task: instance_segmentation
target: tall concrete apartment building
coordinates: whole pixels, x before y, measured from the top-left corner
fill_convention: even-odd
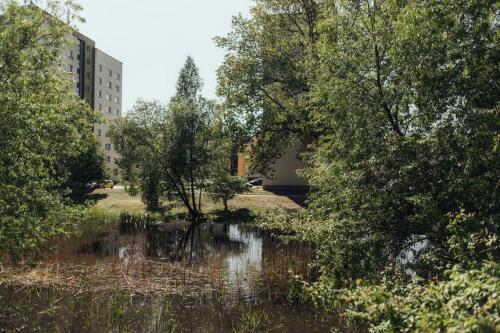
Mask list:
[[[74,74],[75,91],[82,99],[86,100],[93,109],[102,115],[102,122],[94,125],[94,132],[100,143],[105,159],[105,166],[112,180],[120,180],[120,172],[116,164],[117,152],[110,139],[109,132],[110,125],[122,116],[122,63],[116,59],[102,51],[97,49],[94,41],[81,33],[75,31],[73,34],[74,44],[69,48],[65,57],[65,61],[69,72]]]

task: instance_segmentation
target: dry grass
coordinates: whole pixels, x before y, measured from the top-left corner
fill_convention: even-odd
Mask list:
[[[288,197],[283,195],[269,194],[265,194],[265,192],[262,194],[252,194],[240,195],[235,198],[229,202],[230,209],[235,209],[246,208],[251,209],[264,210],[272,208],[281,207],[289,209],[297,209],[301,206]]]
[[[133,213],[140,213],[145,212],[145,205],[141,200],[140,196],[132,196],[122,189],[100,189],[93,192],[86,197],[95,202],[95,207],[109,213],[120,213],[124,212]],[[265,210],[271,208],[281,207],[291,209],[297,209],[301,206],[295,202],[292,197],[274,194],[270,192],[264,191],[258,187],[247,194],[238,196],[229,202],[229,208],[233,210],[244,209],[257,210]],[[207,213],[215,210],[219,210],[223,208],[222,203],[214,203],[205,196],[202,201],[202,210]],[[174,203],[163,203],[169,206],[174,214],[186,212],[185,208],[178,204]]]
[[[121,262],[100,262],[92,265],[60,262],[50,263],[40,263],[34,267],[18,265],[14,267],[1,267],[0,272],[0,280],[8,284],[24,287],[45,287],[78,292],[118,290],[141,294],[164,293],[194,296],[211,293],[221,287],[217,285],[218,281],[207,276],[184,267],[179,263],[169,263],[148,260],[129,264]]]
[[[95,207],[110,213],[120,213],[124,212],[135,213],[140,213],[145,211],[145,205],[141,200],[140,196],[132,196],[122,189],[98,189],[93,192],[86,197],[91,200],[96,202]]]

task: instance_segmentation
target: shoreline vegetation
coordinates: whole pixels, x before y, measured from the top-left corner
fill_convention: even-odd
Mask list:
[[[496,331],[498,327],[500,268],[496,262],[485,262],[480,269],[465,270],[458,267],[451,268],[443,278],[428,282],[417,278],[399,277],[388,274],[383,283],[366,280],[344,281],[343,286],[320,273],[318,278],[307,278],[291,270],[282,275],[276,274],[277,282],[272,289],[278,287],[273,299],[300,304],[308,305],[317,316],[327,316],[336,327],[377,330],[396,327],[401,331],[426,331],[431,328],[438,329],[443,325],[461,330],[467,330],[477,326],[480,332]],[[220,279],[215,279],[209,274],[199,274],[175,262],[131,262],[97,263],[92,265],[51,261],[45,261],[56,248],[59,240],[73,235],[69,234],[51,242],[55,246],[48,246],[45,255],[35,256],[34,261],[28,260],[18,266],[2,265],[0,271],[1,285],[21,288],[26,290],[41,288],[59,290],[70,293],[109,292],[125,296],[129,294],[149,296],[175,295],[194,300],[201,297],[225,297],[233,287],[225,286]],[[285,242],[300,242],[318,247],[327,232],[327,225],[309,220],[305,209],[277,208],[253,212],[251,220],[238,221],[242,216],[236,212],[243,210],[247,219],[248,208],[237,208],[237,204],[233,203],[236,213],[229,212],[230,220],[219,221],[217,214],[223,212],[218,205],[212,205],[216,213],[208,211],[207,216],[211,216],[205,223],[243,223],[269,233]],[[166,217],[158,213],[148,213],[143,209],[127,210],[132,199],[119,192],[112,198],[113,191],[98,191],[94,194],[106,193],[111,195],[101,200],[109,200],[98,206],[88,206],[86,216],[81,222],[79,231],[73,230],[75,236],[87,229],[112,229],[121,223],[129,223],[135,226],[173,223],[186,213],[181,211]],[[463,311],[453,311],[458,305]],[[109,210],[108,204],[115,209]]]
[[[304,255],[305,264],[292,254],[275,254],[260,275],[255,291],[264,297],[257,302],[240,299],[241,286],[237,283],[230,283],[221,277],[224,272],[212,267],[201,273],[187,261],[151,260],[136,254],[129,260],[117,259],[99,259],[99,250],[90,248],[97,235],[106,235],[116,229],[131,228],[140,232],[151,227],[180,226],[185,231],[190,224],[181,206],[178,213],[166,216],[157,212],[151,213],[143,209],[128,210],[131,198],[120,190],[98,190],[93,194],[98,194],[104,202],[87,206],[85,216],[71,232],[48,240],[42,251],[29,255],[21,262],[5,263],[0,267],[0,304],[11,307],[11,314],[18,312],[17,316],[32,316],[41,330],[48,321],[53,321],[54,327],[64,324],[48,313],[44,315],[46,319],[41,320],[38,314],[49,310],[38,309],[35,301],[21,307],[16,303],[14,295],[22,298],[21,293],[31,294],[30,299],[40,297],[43,304],[51,299],[54,307],[60,306],[63,298],[77,302],[87,302],[92,298],[92,314],[83,313],[88,318],[95,317],[103,327],[129,329],[137,329],[132,313],[142,313],[136,306],[136,302],[165,302],[170,306],[158,308],[163,317],[169,317],[174,326],[168,326],[166,321],[158,327],[150,328],[150,332],[159,332],[167,326],[169,332],[184,332],[186,323],[178,306],[200,307],[208,305],[199,303],[202,299],[213,307],[220,308],[218,313],[208,313],[204,319],[211,317],[215,326],[218,321],[225,321],[233,332],[254,332],[291,325],[273,317],[284,311],[286,317],[293,311],[302,312],[319,333],[332,326],[335,319],[312,310],[310,303],[295,303],[297,286],[291,271],[302,271],[301,276],[307,275],[309,254]],[[255,219],[263,210],[256,211],[239,205],[236,197],[230,204],[233,210],[226,212],[218,204],[206,203],[214,210],[205,212],[207,217],[200,228],[210,228],[214,225],[241,225],[242,229],[255,230]],[[105,320],[93,312],[97,301],[109,317]],[[11,327],[15,327],[16,318],[0,310],[0,317],[4,316]],[[123,311],[123,322],[113,320],[114,311]],[[289,202],[284,198],[274,196],[274,202]],[[258,197],[263,191],[256,189],[253,194]],[[142,246],[139,239],[132,244]],[[269,201],[271,194],[266,194],[265,200]],[[102,193],[109,195],[102,199]],[[176,307],[171,304],[175,298]],[[80,243],[86,245],[81,249]],[[149,315],[143,313],[144,319]],[[224,318],[231,316],[230,321]],[[86,196],[92,198],[92,193]],[[112,303],[106,302],[115,299]]]
[[[106,290],[122,289],[136,293],[173,292],[182,292],[168,285],[169,273],[163,281],[153,282],[155,274],[159,278],[171,269],[171,277],[182,276],[186,285],[193,282],[203,285],[207,284],[207,277],[184,269],[175,262],[158,263],[150,262],[151,266],[147,276],[142,276],[139,280],[130,279],[126,276],[131,267],[120,262],[113,263],[112,268],[105,269],[107,264],[103,262],[102,267],[86,267],[78,264],[74,265],[51,260],[53,253],[58,251],[59,244],[76,239],[88,232],[99,233],[123,226],[129,226],[140,229],[150,226],[180,225],[186,229],[191,224],[186,209],[180,204],[173,202],[162,203],[163,210],[149,213],[139,197],[129,195],[123,188],[116,190],[97,190],[75,199],[78,204],[72,208],[81,211],[73,223],[74,215],[66,223],[69,227],[45,241],[43,245],[35,251],[25,253],[24,257],[13,260],[6,257],[0,263],[0,283],[15,284],[26,287],[49,287],[75,291],[90,291],[94,288]],[[264,212],[262,202],[272,206],[282,206],[292,210],[300,207],[285,196],[275,195],[258,188],[246,195],[256,196],[252,202],[237,197],[230,201],[231,210],[225,211],[221,203],[212,202],[209,198],[203,198],[203,224],[242,224],[251,228],[256,228],[255,220]],[[88,281],[98,281],[98,277],[106,281],[103,286],[88,285]],[[128,281],[133,281],[134,287],[129,286]],[[123,280],[126,284],[121,284],[118,280]]]
[[[73,24],[80,19],[81,6],[73,0],[48,0],[44,9],[14,0],[0,2],[0,331],[110,331],[289,332],[500,332],[500,28],[498,0],[257,0],[247,16],[233,16],[232,31],[213,40],[226,54],[217,74],[217,101],[202,97],[203,80],[193,59],[189,56],[179,73],[175,95],[167,101],[141,99],[105,133],[120,156],[116,161],[128,190],[96,190],[83,197],[72,197],[71,184],[79,183],[82,189],[109,179],[96,136],[91,130],[103,117],[75,93],[75,79],[62,59],[72,42]],[[304,200],[248,188],[246,178],[238,176],[238,154],[244,153],[252,175],[273,176],[290,150],[298,151],[294,158],[304,166],[295,172],[311,187]]]

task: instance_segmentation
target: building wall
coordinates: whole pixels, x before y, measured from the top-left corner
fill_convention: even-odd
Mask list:
[[[306,191],[308,188],[308,183],[297,175],[296,171],[304,167],[304,163],[298,160],[298,150],[294,147],[289,147],[284,150],[283,155],[270,167],[271,171],[269,176],[263,178],[263,187],[265,190],[302,191]]]
[[[93,107],[94,103],[95,53],[95,42],[82,34],[75,31],[73,34],[73,43],[67,51],[65,58],[68,71],[74,75],[75,93],[85,100]]]
[[[94,41],[78,32],[74,32],[74,36],[77,38],[79,51],[76,60],[79,72],[78,73],[79,82],[77,87],[79,96],[86,100],[92,107],[94,104],[94,95],[95,73],[95,43]]]
[[[116,120],[122,116],[122,63],[99,49],[95,49],[95,89],[94,94],[95,98],[94,109],[103,115],[104,123],[94,125],[94,132],[101,144],[105,158],[105,164],[109,174],[113,180],[120,180],[120,175],[116,160],[119,156],[109,136],[109,128]]]
[[[240,152],[237,156],[237,175],[241,177],[247,177],[248,173],[248,169],[247,162],[245,158],[245,154]]]
[[[114,180],[120,180],[121,178],[116,162],[118,155],[109,137],[109,126],[117,119],[122,116],[122,63],[104,52],[96,48],[96,44],[93,40],[77,31],[73,31],[73,42],[68,47],[63,55],[64,63],[68,72],[73,78],[75,93],[83,99],[96,111],[102,114],[103,122],[99,124],[94,124],[93,130],[99,141],[105,157],[105,166],[110,177]],[[49,13],[46,17],[51,17]]]

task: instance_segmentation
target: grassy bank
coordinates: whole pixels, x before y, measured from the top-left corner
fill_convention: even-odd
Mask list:
[[[207,196],[202,196],[202,210],[205,215],[213,220],[217,220],[224,216],[228,218],[237,218],[243,212],[247,212],[257,213],[266,211],[267,209],[281,207],[289,209],[299,209],[300,205],[296,201],[294,197],[283,195],[278,195],[262,190],[262,188],[255,188],[247,194],[240,195],[229,201],[229,208],[230,212],[223,212],[223,203],[211,201]],[[136,215],[146,214],[146,206],[141,200],[140,196],[131,196],[128,192],[123,189],[98,189],[85,196],[83,200],[90,204],[94,211],[107,215],[118,216],[124,213]],[[162,204],[162,210],[157,213],[164,216],[183,217],[187,212],[186,208],[181,204],[177,202],[168,202],[164,201]]]

